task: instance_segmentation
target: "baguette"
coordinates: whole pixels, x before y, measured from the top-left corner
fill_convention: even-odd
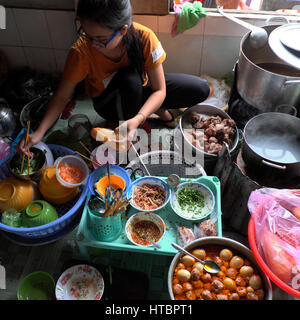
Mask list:
[[[112,148],[119,152],[126,152],[128,149],[128,145],[126,137],[121,136],[115,133],[113,130],[105,128],[101,128],[95,127],[97,128],[92,128],[90,133],[93,138],[97,141],[108,144],[107,145],[107,146]],[[122,139],[119,138],[121,137]]]

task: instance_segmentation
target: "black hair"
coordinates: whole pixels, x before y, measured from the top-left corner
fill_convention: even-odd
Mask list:
[[[140,34],[134,27],[132,23],[132,9],[130,0],[79,0],[77,8],[77,16],[82,19],[90,20],[95,22],[106,28],[116,31],[120,30],[124,25],[128,25],[128,29],[126,35],[122,38],[130,61],[143,80],[144,77],[144,65],[145,61],[143,52],[143,48]]]

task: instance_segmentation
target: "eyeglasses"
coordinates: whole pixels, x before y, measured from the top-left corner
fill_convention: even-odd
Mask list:
[[[80,27],[77,31],[78,36],[82,38],[92,42],[97,45],[103,48],[106,48],[109,43],[114,39],[119,32],[119,30],[114,33],[106,42],[102,42],[98,40],[97,40],[85,33],[82,27]]]

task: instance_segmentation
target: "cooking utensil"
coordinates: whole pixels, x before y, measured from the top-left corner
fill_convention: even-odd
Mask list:
[[[151,176],[146,166],[140,156],[135,147],[133,143],[131,141],[131,145],[137,156],[139,160],[143,166],[148,176]]]
[[[242,39],[240,45],[240,52],[238,61],[237,78],[237,89],[239,94],[247,103],[256,108],[261,112],[277,112],[277,107],[283,105],[296,106],[300,106],[300,71],[287,61],[280,58],[280,54],[276,55],[271,48],[274,34],[280,26],[276,25],[268,25],[263,27],[267,32],[269,36],[269,44],[257,49],[253,48],[250,41],[250,33],[247,33]]]
[[[96,157],[85,145],[82,141],[79,141],[82,146],[91,156],[93,160],[93,162],[97,163],[98,164],[97,167],[101,166],[103,165],[99,163]]]
[[[103,165],[101,165],[97,162],[96,162],[93,160],[89,158],[77,151],[75,151],[76,153],[85,159],[91,162],[97,166],[97,167],[101,166]]]
[[[253,48],[260,48],[264,46],[268,43],[268,35],[265,29],[255,26],[252,25],[246,22],[236,18],[233,16],[229,15],[222,10],[219,6],[217,6],[218,12],[228,19],[238,24],[251,31],[250,36],[250,41]]]
[[[167,177],[167,182],[169,186],[170,187],[174,187],[174,188],[178,186],[180,183],[180,178],[179,176],[175,174],[172,174]]]
[[[95,195],[91,195],[91,196],[88,202],[88,206],[91,211],[96,211],[102,214],[105,212],[105,206],[103,202],[99,197]]]
[[[217,116],[218,115],[223,119],[231,119],[229,115],[224,111],[219,108],[212,105],[206,104],[200,104],[189,108],[185,110],[182,116],[179,121],[179,129],[181,134],[185,140],[185,148],[189,148],[192,149],[190,154],[193,154],[193,150],[195,153],[196,151],[197,159],[198,160],[202,159],[200,157],[204,155],[204,158],[211,159],[217,159],[219,155],[215,154],[208,153],[197,148],[192,144],[191,136],[190,131],[191,133],[192,126],[190,122],[190,112],[196,112],[205,117]],[[237,148],[239,140],[239,132],[237,127],[235,127],[235,131],[236,131],[234,140],[233,145],[230,149],[231,154]],[[184,149],[184,155],[187,156],[188,154],[188,149]]]
[[[275,29],[269,36],[268,42],[270,47],[276,56],[289,65],[290,65],[299,70],[300,68],[300,55],[299,57],[300,45],[299,39],[300,33],[300,28],[299,23],[287,23]]]
[[[249,261],[251,265],[256,269],[262,280],[262,287],[265,293],[264,300],[272,300],[272,286],[268,278],[265,274],[260,268],[258,264],[251,251],[244,245],[235,240],[229,238],[223,237],[205,237],[203,238],[197,239],[186,245],[184,249],[191,252],[195,249],[201,248],[205,250],[207,248],[211,247],[211,246],[220,248],[220,250],[227,248],[236,254]],[[171,299],[174,300],[173,287],[174,281],[173,283],[175,269],[179,262],[182,256],[182,253],[177,253],[174,257],[170,265],[168,275],[168,289]]]
[[[14,116],[13,112],[9,107],[6,101],[5,100],[0,98],[0,137],[7,137],[11,136],[15,129],[16,125],[15,117]]]
[[[202,260],[198,258],[180,246],[173,242],[172,245],[174,248],[192,257],[196,260],[200,262],[203,266],[206,271],[210,273],[215,274],[221,271],[221,269],[220,267],[215,261],[211,260]]]
[[[109,196],[112,197],[112,190],[111,183],[110,168],[110,164],[111,163],[107,162],[107,172],[108,176],[109,188]]]
[[[291,179],[300,176],[300,134],[299,130],[300,126],[300,119],[296,117],[287,114],[272,112],[257,115],[248,121],[244,129],[244,142],[242,150],[243,159],[247,165],[258,169],[269,170],[274,173],[281,174],[282,172],[287,176],[291,177]]]
[[[154,246],[159,249],[161,249],[161,246],[155,242],[151,239],[150,238],[148,235],[143,235],[137,230],[134,231],[138,234],[138,235],[140,238],[145,239],[151,242],[153,246]]]

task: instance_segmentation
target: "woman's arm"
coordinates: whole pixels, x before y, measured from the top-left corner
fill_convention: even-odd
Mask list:
[[[76,84],[68,80],[63,79],[60,84],[58,88],[54,94],[51,98],[49,102],[44,116],[39,126],[35,132],[29,135],[29,140],[27,145],[25,148],[25,138],[21,139],[17,147],[17,151],[20,153],[26,153],[31,146],[36,144],[41,141],[48,129],[52,126],[64,109],[73,92],[75,88]]]
[[[166,94],[166,86],[163,68],[161,64],[148,71],[148,75],[152,90],[152,94],[148,98],[137,114],[132,118],[126,121],[119,127],[115,131],[120,133],[127,136],[128,140],[132,140],[136,129],[138,128],[140,124],[144,122],[147,118],[149,116],[158,110],[162,104],[165,98]]]
[[[144,119],[141,120],[143,121],[149,116],[158,110],[162,104],[166,96],[166,86],[163,67],[162,64],[161,64],[148,71],[149,80],[151,84],[152,92],[152,93],[146,101],[138,113],[137,116],[139,116],[139,114],[144,115]]]

